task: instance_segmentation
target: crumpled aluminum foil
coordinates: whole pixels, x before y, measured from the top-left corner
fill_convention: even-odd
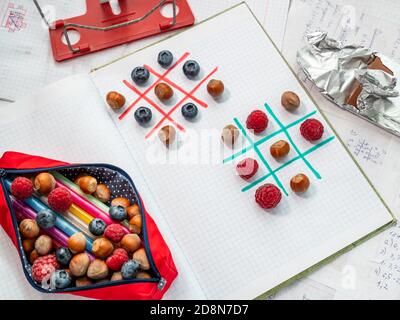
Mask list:
[[[396,79],[400,74],[400,66],[388,58],[367,48],[353,45],[344,45],[339,41],[328,37],[326,32],[314,32],[306,35],[307,45],[297,52],[297,60],[299,65],[311,82],[315,84],[324,96],[343,109],[347,110],[380,127],[400,137],[400,85]],[[358,80],[363,88],[357,100],[357,107],[345,103]],[[373,61],[375,57],[379,57],[385,66],[394,72],[394,76],[381,70],[367,69],[368,64]]]

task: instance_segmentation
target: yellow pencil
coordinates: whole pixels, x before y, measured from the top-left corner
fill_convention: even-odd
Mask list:
[[[81,220],[86,224],[88,225],[94,218],[85,211],[83,210],[79,207],[74,204],[72,204],[69,209],[70,212]]]

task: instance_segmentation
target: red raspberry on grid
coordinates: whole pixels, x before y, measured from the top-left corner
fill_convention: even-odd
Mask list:
[[[272,184],[265,184],[258,188],[255,194],[255,199],[256,201],[262,208],[267,209],[271,209],[277,207],[277,206],[280,202],[282,197],[282,194],[278,187]]]
[[[311,141],[315,141],[321,139],[322,136],[324,132],[324,127],[322,123],[319,120],[315,119],[308,119],[301,124],[300,128],[300,132],[301,134],[306,140]]]
[[[251,130],[252,130],[256,133],[260,133],[264,131],[267,128],[269,120],[268,117],[266,113],[260,110],[256,110],[252,112],[251,112],[247,119],[246,123],[246,127]]]

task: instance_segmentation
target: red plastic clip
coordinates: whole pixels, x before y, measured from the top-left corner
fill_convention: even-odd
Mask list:
[[[108,0],[86,0],[87,6],[87,11],[84,15],[67,19],[56,21],[49,30],[51,43],[54,57],[56,61],[61,61],[73,58],[143,38],[161,33],[166,32],[193,25],[195,20],[189,5],[186,0],[119,0],[119,4],[121,11],[118,15],[114,14]],[[176,5],[175,15],[169,18],[162,15],[161,10],[166,5]],[[68,35],[68,30],[73,30],[79,33],[80,37],[78,43],[72,44]],[[67,40],[63,42],[63,38]]]

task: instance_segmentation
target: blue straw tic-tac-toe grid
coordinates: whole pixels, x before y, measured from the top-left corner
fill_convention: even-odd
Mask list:
[[[267,179],[271,177],[273,178],[278,186],[287,197],[288,193],[277,175],[277,173],[297,160],[302,160],[308,168],[317,179],[321,179],[321,175],[319,173],[306,158],[306,156],[312,153],[336,138],[332,136],[314,145],[305,152],[301,152],[296,145],[288,131],[291,128],[301,123],[316,114],[318,112],[316,111],[311,112],[286,126],[281,122],[267,103],[264,104],[265,108],[267,112],[278,125],[279,129],[257,141],[253,141],[240,121],[234,117],[234,121],[240,131],[249,143],[249,146],[223,160],[223,163],[227,163],[244,154],[245,154],[253,149],[269,173],[252,182],[242,189],[242,192],[246,192]],[[272,168],[261,152],[259,146],[265,143],[277,135],[283,133],[284,133],[291,146],[297,154],[297,156],[289,160],[274,170]]]

